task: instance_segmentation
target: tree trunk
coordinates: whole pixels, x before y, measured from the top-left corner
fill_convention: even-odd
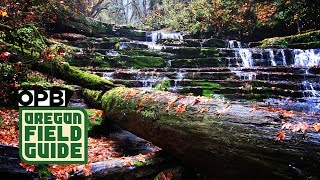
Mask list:
[[[280,129],[284,122],[299,122],[306,117],[300,115],[290,118],[279,112],[271,112],[218,99],[208,99],[203,97],[183,96],[167,92],[159,92],[125,88],[121,87],[107,92],[103,95],[92,91],[84,91],[87,97],[93,94],[92,101],[101,102],[106,114],[122,127],[164,149],[183,161],[188,166],[195,167],[209,175],[221,179],[257,179],[268,179],[272,178],[283,179],[314,177],[320,176],[320,157],[319,134],[310,128],[304,133]],[[285,140],[276,141],[276,134],[283,130],[286,134]],[[307,117],[316,119],[316,117]]]

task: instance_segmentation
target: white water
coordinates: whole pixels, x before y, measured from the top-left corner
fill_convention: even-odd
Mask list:
[[[103,74],[103,78],[106,79],[113,79],[114,75],[114,72],[104,72]]]
[[[167,79],[166,77],[161,76],[161,74],[157,72],[150,72],[147,74],[144,73],[139,71],[137,74],[136,80],[140,81],[141,83],[142,81],[142,87],[146,88],[150,88],[154,86],[157,82]]]
[[[243,48],[243,45],[238,41],[234,40],[230,40],[227,44],[227,48],[235,50],[234,51],[235,55],[234,55],[236,59],[241,58],[242,62],[242,67],[249,68],[256,65],[254,63],[253,55],[258,54],[260,54],[260,62],[266,61],[270,61],[271,66],[283,65],[284,66],[290,65],[302,67],[306,67],[319,66],[320,64],[320,49],[310,49],[306,50],[296,49],[291,49],[285,50],[287,51],[291,51],[292,53],[291,57],[286,57],[285,51],[284,49],[277,49],[276,51],[273,49],[261,49]],[[287,59],[293,59],[293,64],[289,64],[287,63]],[[269,54],[265,56],[264,55],[264,54]],[[237,63],[238,67],[239,63]],[[233,66],[231,65],[229,64],[229,66]]]
[[[246,48],[246,49],[243,48],[238,50],[240,56],[242,60],[242,63],[243,67],[248,68],[252,67],[253,65],[252,51],[251,50]]]
[[[247,81],[251,81],[256,79],[256,73],[254,72],[246,72],[242,71],[242,68],[234,68],[230,70],[235,73],[236,73],[236,74],[239,78],[241,80]]]
[[[158,40],[165,39],[171,39],[182,40],[183,38],[183,37],[181,33],[171,32],[152,32],[151,34],[152,40],[150,40],[154,43],[157,43]]]
[[[228,48],[234,49],[235,48],[242,48],[241,42],[239,41],[234,40],[230,40],[228,45],[230,46]]]
[[[314,66],[319,66],[320,64],[320,49],[311,49],[307,50],[295,49],[293,50],[294,60],[294,65],[297,66],[309,66],[307,67]]]
[[[179,87],[178,82],[182,81],[185,77],[185,73],[180,71],[176,71],[176,77],[174,81],[174,87],[172,87],[172,91],[175,92],[177,91],[178,87]]]
[[[316,90],[317,86],[317,83],[313,83],[307,80],[304,80],[302,83],[302,88],[304,97],[308,97],[313,98],[320,97],[320,91],[318,91]]]
[[[276,62],[275,61],[275,56],[273,50],[274,49],[267,49],[265,50],[269,53],[270,63],[271,61],[271,66],[277,66]]]
[[[285,54],[283,49],[278,49],[277,52],[278,55],[280,53],[281,54],[283,66],[287,66],[287,64]]]

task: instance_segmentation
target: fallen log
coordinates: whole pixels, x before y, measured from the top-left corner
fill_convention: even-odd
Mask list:
[[[165,170],[169,168],[173,168],[178,167],[175,160],[164,152],[158,151],[159,152],[145,154],[145,155],[140,154],[135,156],[119,158],[101,162],[91,163],[90,166],[90,172],[91,174],[88,179],[152,179],[157,176],[158,173]],[[85,177],[83,171],[77,171],[71,175],[70,179],[79,179]]]
[[[86,98],[96,102],[101,101],[104,110],[111,118],[123,128],[151,142],[179,158],[187,165],[198,168],[209,175],[221,179],[237,179],[241,177],[248,179],[268,179],[272,178],[283,179],[319,177],[320,173],[318,169],[320,165],[320,135],[310,126],[294,133],[292,129],[281,129],[285,122],[298,122],[302,120],[302,116],[291,117],[280,112],[270,112],[266,110],[225,101],[220,99],[208,99],[203,97],[183,96],[167,92],[150,91],[120,87],[107,92],[102,95],[103,92],[86,91],[85,95],[95,94],[93,98]],[[319,120],[319,117],[308,116],[310,124],[313,120]]]

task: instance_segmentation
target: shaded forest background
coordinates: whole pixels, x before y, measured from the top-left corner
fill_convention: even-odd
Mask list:
[[[319,29],[320,25],[317,21],[320,17],[320,2],[311,0],[245,0],[241,1],[223,0],[80,0],[76,1],[68,0],[61,1],[53,0],[30,0],[26,1],[16,0],[2,0],[3,2],[0,7],[2,23],[18,26],[27,23],[31,20],[41,29],[54,30],[55,24],[60,21],[71,20],[76,16],[81,18],[85,16],[99,20],[104,23],[122,25],[130,25],[149,30],[157,30],[166,28],[172,30],[186,32],[197,37],[210,37],[239,38],[245,40],[256,41],[268,37],[280,36],[296,34],[310,30]]]

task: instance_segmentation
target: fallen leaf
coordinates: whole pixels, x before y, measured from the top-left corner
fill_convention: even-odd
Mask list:
[[[292,132],[296,132],[301,131],[303,134],[309,127],[309,125],[305,122],[300,122],[292,126],[291,130]]]
[[[201,102],[200,98],[195,98],[197,99],[194,99],[193,103],[192,101],[192,106],[193,106]]]
[[[286,135],[284,131],[281,131],[277,133],[275,141],[276,140],[277,141],[284,140]]]
[[[179,104],[176,108],[176,110],[175,110],[178,114],[182,114],[186,111],[187,105],[185,104]]]
[[[316,123],[313,125],[313,127],[317,133],[318,132],[320,131],[320,123]]]
[[[165,111],[169,111],[171,107],[173,107],[175,103],[178,99],[178,97],[175,97],[175,98],[169,101]]]

